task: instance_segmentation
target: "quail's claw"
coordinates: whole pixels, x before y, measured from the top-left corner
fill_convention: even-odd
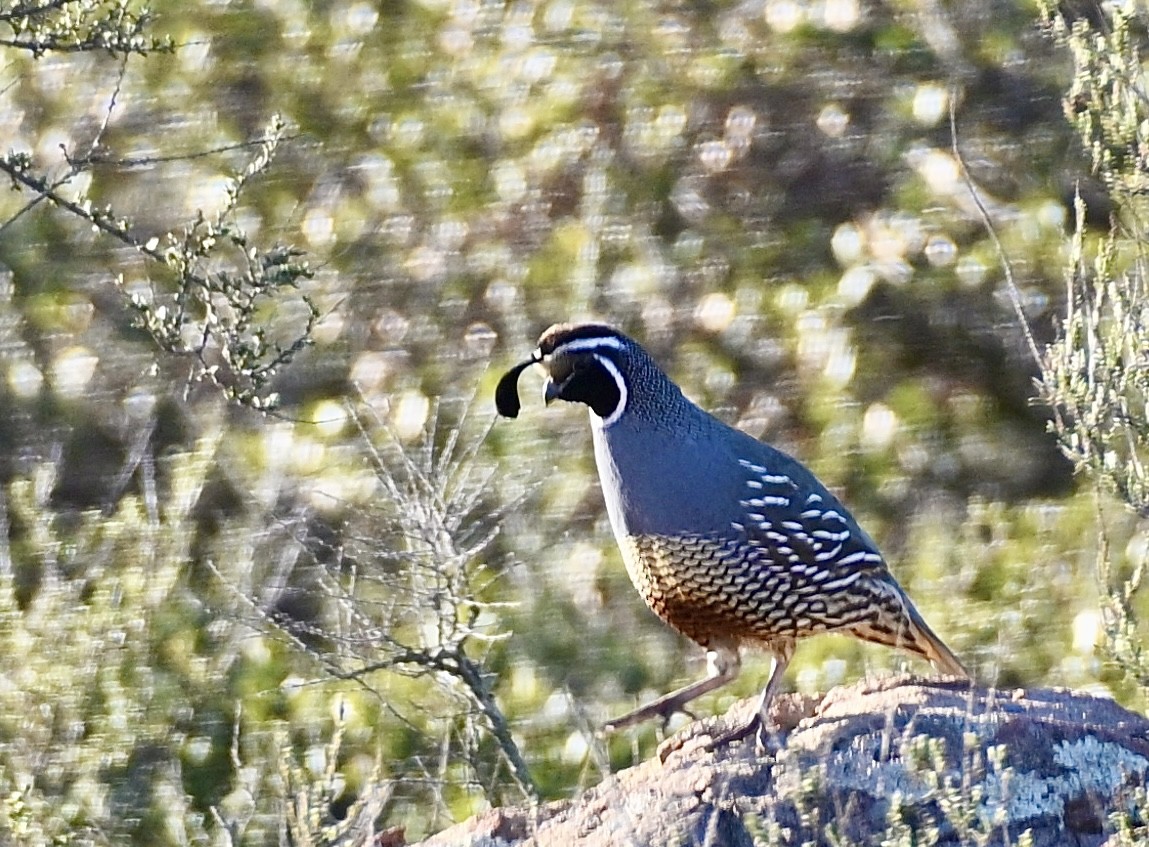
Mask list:
[[[760,735],[766,728],[760,714],[756,711],[747,721],[718,735],[705,745],[706,750],[711,751],[719,747],[728,745],[744,739],[752,734]]]

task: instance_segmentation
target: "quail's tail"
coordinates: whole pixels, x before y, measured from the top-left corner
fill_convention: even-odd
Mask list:
[[[932,630],[907,596],[892,580],[877,580],[870,588],[876,589],[875,594],[883,595],[876,605],[880,610],[876,618],[861,624],[853,630],[854,634],[863,639],[906,651],[929,661],[943,674],[972,679],[971,675],[958,658]]]
[[[972,679],[971,675],[958,658],[930,628],[913,605],[907,601],[907,608],[909,623],[910,639],[914,645],[914,652],[918,652],[926,658],[943,674]]]

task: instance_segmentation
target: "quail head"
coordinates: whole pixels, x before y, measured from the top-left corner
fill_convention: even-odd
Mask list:
[[[655,615],[707,650],[708,676],[607,723],[614,729],[681,710],[687,702],[730,681],[738,674],[741,646],[761,648],[773,655],[773,668],[752,720],[722,738],[737,739],[768,723],[769,707],[799,638],[834,630],[903,650],[932,662],[942,673],[969,678],[964,666],[932,631],[887,568],[874,543],[835,496],[793,457],[725,424],[690,401],[634,340],[606,324],[555,324],[542,334],[535,352],[501,379],[495,395],[498,412],[513,419],[520,410],[516,384],[522,370],[536,363],[546,371],[544,399],[580,403],[589,407],[595,457],[609,519],[631,580]]]

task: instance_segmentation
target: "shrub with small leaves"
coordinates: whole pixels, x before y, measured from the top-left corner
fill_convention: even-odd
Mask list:
[[[1149,227],[1144,220],[1144,191],[1149,165],[1149,88],[1141,57],[1141,36],[1149,20],[1137,6],[1116,4],[1095,7],[1101,21],[1068,20],[1060,7],[1046,2],[1043,7],[1049,31],[1072,54],[1076,73],[1066,100],[1066,114],[1079,132],[1097,174],[1107,188],[1116,210],[1108,232],[1098,237],[1087,230],[1085,202],[1078,196],[1067,271],[1067,308],[1058,341],[1047,348],[1040,385],[1043,398],[1057,411],[1053,426],[1065,454],[1101,487],[1142,518],[1149,517],[1149,286]],[[1133,560],[1127,568],[1115,567],[1103,532],[1097,564],[1104,589],[1105,652],[1144,690],[1149,690],[1149,658],[1142,645],[1146,634],[1137,606],[1146,562]]]

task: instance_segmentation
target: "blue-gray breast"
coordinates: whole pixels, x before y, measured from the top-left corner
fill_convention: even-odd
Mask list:
[[[639,344],[608,324],[556,324],[543,333],[531,357],[504,375],[496,392],[497,411],[509,418],[518,415],[517,381],[523,369],[538,363],[547,374],[543,398],[584,404],[589,408],[595,456],[608,515],[631,579],[650,608],[669,625],[709,650],[707,677],[607,723],[615,728],[680,710],[686,702],[729,681],[738,673],[741,646],[767,649],[776,660],[753,720],[720,739],[741,738],[769,719],[769,706],[799,638],[839,630],[864,640],[899,648],[932,662],[943,673],[969,678],[964,666],[929,627],[889,571],[875,544],[841,503],[806,467],[785,453],[723,423],[687,399]]]

